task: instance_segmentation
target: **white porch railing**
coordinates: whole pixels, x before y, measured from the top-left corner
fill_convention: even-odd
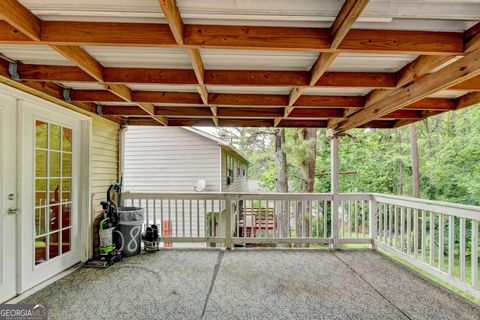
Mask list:
[[[421,269],[439,278],[447,283],[480,298],[478,276],[478,222],[480,218],[480,207],[462,205],[450,203],[412,198],[380,194],[374,194],[373,198],[378,208],[377,233],[374,239],[375,245],[403,259]],[[466,225],[470,226],[470,234],[466,233]],[[467,264],[467,256],[469,256],[469,260]]]
[[[235,245],[248,246],[266,244],[283,246],[339,248],[343,244],[365,243],[387,251],[409,262],[419,268],[480,299],[478,279],[478,222],[480,218],[480,207],[460,205],[435,201],[379,194],[363,193],[334,194],[326,193],[294,194],[265,193],[261,194],[243,193],[133,193],[125,192],[123,196],[124,204],[145,207],[145,225],[157,224],[163,237],[164,245],[169,246],[173,243],[201,243],[212,246],[219,244],[229,248]],[[467,224],[471,232],[467,234]]]

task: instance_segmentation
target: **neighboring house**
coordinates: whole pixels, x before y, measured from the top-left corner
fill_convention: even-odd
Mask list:
[[[206,186],[203,192],[248,192],[248,161],[227,141],[198,129],[183,127],[153,127],[129,127],[125,135],[124,161],[123,165],[124,181],[124,190],[132,192],[195,192],[194,187],[198,180],[202,179],[206,180]],[[188,237],[197,236],[205,236],[209,229],[214,227],[216,231],[221,232],[220,213],[224,208],[220,208],[219,202],[208,201],[205,205],[177,200],[163,200],[148,205],[148,221],[162,221],[165,236],[177,236],[176,231],[186,229],[186,233],[179,236]],[[173,208],[181,208],[182,216],[171,216],[172,212],[178,212]],[[199,225],[198,231],[189,227]]]
[[[192,128],[182,127],[129,127],[125,135],[125,153],[123,166],[125,191],[138,192],[194,192],[194,186],[200,178],[206,180],[206,187],[203,192],[248,192],[248,161],[227,141],[203,131]]]

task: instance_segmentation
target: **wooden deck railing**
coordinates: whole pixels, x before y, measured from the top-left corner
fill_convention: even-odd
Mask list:
[[[220,245],[230,248],[234,246],[253,246],[266,245],[337,249],[350,244],[368,244],[397,256],[453,286],[480,298],[478,275],[478,222],[480,218],[480,207],[468,206],[429,200],[370,193],[311,193],[307,194],[287,193],[131,193],[127,192],[123,194],[124,204],[145,207],[145,225],[158,224],[165,243],[198,243],[208,246]]]

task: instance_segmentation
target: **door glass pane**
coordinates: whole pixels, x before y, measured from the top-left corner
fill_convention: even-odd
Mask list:
[[[60,150],[61,138],[61,127],[57,125],[51,124],[50,127],[50,133],[49,142],[50,144],[49,149],[52,150]]]
[[[35,227],[34,231],[36,237],[34,241],[35,263],[37,265],[71,250],[71,229],[73,204],[72,203],[72,139],[73,133],[72,129],[41,121],[35,121],[35,177],[35,193],[34,198],[35,212],[34,216]]]
[[[63,203],[72,201],[71,200],[71,178],[66,178],[68,179],[62,179],[62,201]]]
[[[59,229],[60,225],[58,224],[60,223],[59,219],[59,215],[60,207],[62,207],[58,205],[56,206],[50,206],[49,209],[49,221],[48,219],[49,225],[49,232],[55,231]]]
[[[47,123],[40,121],[36,120],[36,147],[46,149],[47,147],[47,137],[48,127]]]
[[[49,203],[50,205],[57,204],[60,202],[60,179],[55,179],[57,178],[53,179],[50,179],[49,182]]]
[[[46,236],[42,236],[42,237],[37,238],[34,240],[35,256],[35,265],[37,265],[46,261],[47,261],[47,253]]]
[[[62,166],[62,176],[65,177],[71,177],[72,173],[71,169],[72,167],[72,158],[70,153],[63,153]]]
[[[47,179],[36,179],[35,182],[35,206],[43,206],[47,204]]]
[[[65,151],[71,151],[71,146],[72,130],[68,128],[63,128],[62,141],[62,150]]]
[[[71,247],[70,234],[70,229],[67,229],[62,231],[62,253],[66,253],[66,252],[70,251]]]
[[[35,158],[35,164],[36,168],[35,173],[36,171],[36,177],[46,177],[47,175],[47,151],[43,150],[38,150],[37,148]]]
[[[66,204],[62,205],[62,228],[68,227],[70,226],[70,222],[71,206],[70,204]]]
[[[43,207],[44,208],[39,208],[35,209],[35,234],[38,236],[46,233],[46,217],[45,213],[47,208]]]
[[[50,151],[50,159],[49,176],[52,177],[60,177],[60,152],[52,151]]]
[[[49,236],[49,259],[51,259],[58,256],[60,253],[60,232],[54,232],[56,233],[51,233]]]

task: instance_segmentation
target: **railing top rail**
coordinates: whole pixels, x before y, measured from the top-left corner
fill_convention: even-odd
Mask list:
[[[408,207],[415,209],[424,210],[467,218],[480,220],[480,206],[465,205],[447,202],[417,198],[400,196],[374,193],[373,196],[376,201],[394,205],[398,205]]]
[[[333,200],[333,193],[263,193],[229,192],[164,192],[160,193],[150,192],[124,192],[123,197],[125,199],[161,199],[198,200],[226,200],[227,198],[233,200],[328,200]],[[338,194],[339,200],[367,200],[371,198],[371,193],[344,193]]]

